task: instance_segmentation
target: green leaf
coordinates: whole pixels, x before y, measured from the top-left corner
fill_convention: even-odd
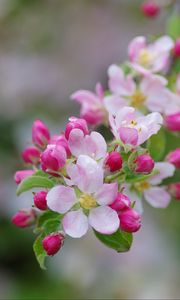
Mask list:
[[[44,250],[42,245],[42,241],[44,237],[41,235],[37,237],[33,245],[33,249],[37,260],[41,268],[45,270],[46,269],[45,264],[45,259],[47,255],[46,254],[45,250]]]
[[[152,136],[151,137],[148,141],[147,144],[148,149],[150,154],[155,161],[158,161],[162,159],[164,155],[165,151],[166,144],[166,140],[165,133],[163,129],[160,129],[158,133]]]
[[[40,187],[43,188],[52,188],[54,185],[53,181],[45,177],[41,176],[32,176],[25,178],[19,185],[17,189],[17,196],[18,196],[24,192],[25,192],[31,189]]]
[[[133,239],[133,235],[130,233],[123,232],[119,230],[113,234],[109,235],[106,235],[99,233],[98,232],[94,230],[94,232],[97,238],[104,244],[108,247],[117,251],[118,252],[125,252],[129,251],[132,244]]]
[[[173,14],[169,19],[167,26],[167,31],[168,35],[169,35],[173,38],[175,39],[179,37],[180,35],[180,15],[178,14]]]
[[[60,220],[60,215],[59,213],[48,210],[49,211],[45,211],[42,215],[39,216],[38,223],[38,227],[41,227],[45,224],[44,223],[51,219],[57,219],[59,218]]]

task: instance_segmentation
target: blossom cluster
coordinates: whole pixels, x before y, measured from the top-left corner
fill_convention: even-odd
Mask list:
[[[35,233],[39,234],[34,246],[35,252],[39,261],[47,255],[54,255],[62,246],[66,237],[79,238],[85,235],[90,227],[102,243],[121,252],[129,250],[132,242],[132,234],[140,229],[143,209],[142,201],[146,200],[150,205],[156,208],[165,208],[170,202],[172,197],[180,199],[180,183],[164,184],[163,180],[174,175],[175,169],[180,167],[180,148],[176,149],[167,155],[164,160],[157,161],[151,154],[149,146],[153,147],[152,138],[160,133],[165,128],[178,135],[180,128],[180,73],[170,87],[167,75],[170,71],[174,57],[175,42],[168,36],[164,36],[148,44],[145,37],[139,36],[131,41],[128,48],[128,60],[122,65],[113,64],[108,69],[108,90],[104,90],[101,84],[97,83],[95,92],[80,90],[72,94],[71,99],[79,103],[81,107],[79,117],[70,117],[62,133],[52,136],[47,126],[40,119],[34,122],[32,128],[32,145],[23,150],[22,155],[24,163],[28,165],[29,169],[17,171],[14,178],[18,186],[17,191],[18,195],[28,190],[33,189],[33,200],[31,209],[23,209],[13,216],[12,222],[19,227],[35,226]],[[107,126],[113,138],[109,141],[98,131],[99,126]]]

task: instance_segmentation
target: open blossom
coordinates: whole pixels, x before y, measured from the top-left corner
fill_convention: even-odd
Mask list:
[[[99,133],[95,131],[93,131],[89,134],[85,135],[84,134],[81,129],[73,129],[70,134],[68,142],[69,148],[72,154],[76,157],[83,154],[83,155],[87,155],[97,160],[98,160],[105,157],[106,155],[107,149],[107,145],[105,140],[103,136]]]
[[[159,184],[161,184],[163,180],[169,177],[172,177],[175,171],[175,168],[171,163],[167,162],[159,162],[155,164],[155,168],[154,168],[157,172],[158,173],[154,175],[148,179],[144,181],[140,182],[134,184],[134,188],[132,190],[130,186],[125,184],[125,188],[124,193],[136,202],[136,206],[135,206],[138,211],[142,213],[142,207],[141,200],[138,193],[142,193],[145,200],[152,206],[156,208],[166,208],[171,200],[171,196],[166,187],[167,186],[159,186]]]
[[[80,90],[76,92],[71,95],[71,99],[76,101],[76,102],[80,103],[81,107],[80,114],[81,118],[85,119],[86,120],[88,124],[97,126],[98,125],[104,122],[106,118],[106,112],[104,108],[103,102],[104,94],[102,86],[98,83],[96,86],[96,90],[94,94],[93,92],[86,90]]]
[[[126,76],[123,71],[119,66],[115,65],[111,65],[108,70],[109,82],[109,88],[113,95],[106,96],[104,99],[104,104],[107,110],[110,114],[114,114],[121,108],[128,105],[132,106],[139,109],[146,107],[149,111],[153,112],[168,113],[172,113],[177,112],[180,108],[180,102],[176,95],[168,89],[166,87],[167,81],[164,77],[157,75],[152,74],[148,74],[141,79],[140,83],[137,84],[133,78],[130,74]]]
[[[66,215],[63,218],[62,223],[65,233],[75,238],[79,238],[84,235],[85,235],[88,229],[89,225],[99,232],[105,234],[113,234],[119,227],[119,220],[117,212],[108,206],[113,202],[116,197],[118,189],[118,183],[104,184],[103,181],[103,170],[97,162],[91,158],[85,155],[80,155],[77,160],[77,164],[69,164],[67,167],[67,172],[70,179],[66,181],[68,185],[72,185],[73,187],[60,185],[53,188],[48,192],[47,199],[48,207],[52,210]],[[75,204],[79,204],[79,208],[75,210],[72,209]],[[77,187],[79,191],[77,195],[74,188]]]
[[[168,36],[163,36],[158,39],[154,42],[150,44],[147,44],[146,38],[143,36],[138,36],[133,39],[130,43],[128,48],[129,56],[131,62],[131,66],[139,73],[144,74],[151,72],[157,73],[155,72],[165,71],[169,68],[170,60],[170,52],[173,48],[174,47],[174,43],[172,39]]]
[[[147,115],[148,116],[136,116],[134,107],[125,107],[121,109],[120,109],[115,116],[110,116],[110,123],[112,131],[114,135],[117,140],[121,140],[124,144],[127,144],[133,146],[137,146],[142,144],[154,134],[156,134],[159,130],[162,124],[163,120],[161,115],[157,112],[152,113]]]

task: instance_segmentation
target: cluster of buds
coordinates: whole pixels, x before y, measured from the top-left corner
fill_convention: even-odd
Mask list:
[[[108,68],[108,91],[104,91],[101,85],[97,83],[95,93],[85,90],[76,91],[71,98],[81,104],[80,117],[70,117],[61,134],[51,136],[48,128],[41,120],[36,120],[32,127],[32,145],[22,151],[22,159],[29,169],[17,171],[14,178],[18,186],[18,194],[31,189],[33,190],[32,208],[18,212],[12,219],[13,224],[19,227],[36,226],[35,232],[39,232],[38,243],[40,239],[44,255],[53,255],[60,250],[67,235],[73,238],[79,238],[85,235],[91,226],[98,238],[105,243],[107,234],[114,245],[114,241],[120,234],[122,243],[124,235],[129,237],[140,229],[143,209],[142,200],[146,201],[155,208],[166,208],[173,196],[180,200],[180,188],[179,183],[163,184],[163,180],[174,175],[175,169],[180,167],[180,148],[176,149],[168,154],[164,161],[157,162],[148,147],[152,136],[157,135],[164,126],[171,131],[180,131],[180,76],[170,91],[166,78],[162,75],[170,68],[173,52],[177,57],[178,50],[173,40],[167,36],[161,37],[150,45],[142,35],[132,40],[128,48],[129,61],[126,66],[128,71],[124,71],[124,66],[113,65]],[[104,136],[98,132],[98,125],[108,126],[113,136],[111,141],[107,142]],[[153,16],[160,11],[148,3],[142,9]],[[122,249],[128,250],[127,241]],[[36,193],[33,188],[41,188]]]

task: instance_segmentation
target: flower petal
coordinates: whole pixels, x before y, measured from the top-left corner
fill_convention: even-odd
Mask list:
[[[128,53],[131,61],[135,61],[138,57],[139,56],[139,52],[146,47],[146,38],[143,36],[138,36],[134,38],[130,43],[128,47]]]
[[[168,205],[171,199],[171,197],[169,193],[164,189],[166,188],[160,187],[153,187],[144,191],[144,197],[147,202],[152,206],[156,208],[166,208]]]
[[[162,180],[168,177],[174,176],[173,175],[175,171],[175,169],[174,165],[168,162],[160,162],[155,164],[154,170],[157,170],[159,173],[151,177],[148,181],[153,185],[159,184],[163,181]]]
[[[127,101],[121,97],[117,95],[109,95],[111,96],[106,96],[104,99],[104,104],[107,111],[111,114],[115,115],[119,109],[127,105]]]
[[[119,135],[121,140],[124,144],[128,144],[131,145],[136,146],[138,141],[138,133],[137,129],[133,128],[126,127],[122,127],[120,128],[119,129]]]
[[[89,216],[89,222],[92,227],[97,231],[103,234],[111,234],[115,232],[116,232],[119,227],[120,222],[116,211],[107,206],[102,206],[95,208],[91,209]]]
[[[47,204],[50,209],[57,212],[62,213],[62,214],[67,212],[75,203],[77,201],[76,196],[76,195],[73,188],[67,187],[60,185],[53,188],[48,192],[47,197]]]
[[[111,183],[109,184],[103,184],[102,188],[96,193],[95,194],[95,199],[97,200],[98,204],[103,205],[107,205],[112,204],[115,199],[116,196],[118,191],[118,183]]]
[[[79,209],[81,210],[68,212],[65,216],[62,221],[63,228],[66,234],[74,238],[79,238],[86,234],[86,233],[88,230],[88,219],[84,214],[81,209]]]

